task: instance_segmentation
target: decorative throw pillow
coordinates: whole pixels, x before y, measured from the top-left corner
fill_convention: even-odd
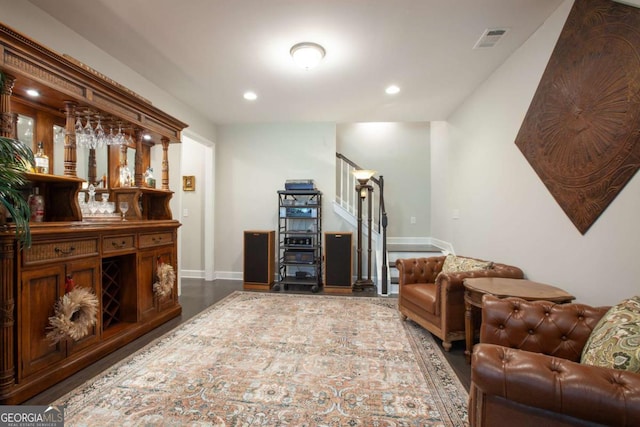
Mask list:
[[[461,257],[457,257],[453,255],[447,255],[443,264],[442,273],[453,273],[471,271],[488,269],[492,268],[494,262],[484,261],[480,261],[468,258]]]
[[[636,296],[610,308],[597,324],[593,330],[583,350],[581,363],[640,373],[640,296]]]

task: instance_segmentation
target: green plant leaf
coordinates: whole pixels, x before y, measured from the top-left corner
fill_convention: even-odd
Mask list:
[[[33,167],[34,163],[34,157],[31,148],[19,140],[0,136],[0,203],[8,212],[11,216],[15,224],[17,238],[21,242],[23,247],[29,247],[31,243],[31,234],[29,225],[30,213],[29,206],[23,195],[23,189],[29,183],[24,174],[27,167]]]

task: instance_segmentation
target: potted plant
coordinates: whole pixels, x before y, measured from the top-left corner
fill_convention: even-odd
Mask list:
[[[17,237],[24,247],[29,247],[31,242],[31,236],[29,224],[30,216],[30,211],[28,203],[23,196],[23,188],[28,182],[24,174],[27,167],[34,164],[33,150],[21,141],[14,139],[0,136],[0,224],[5,221],[6,212],[9,213],[15,225]],[[2,228],[7,228],[6,223]]]

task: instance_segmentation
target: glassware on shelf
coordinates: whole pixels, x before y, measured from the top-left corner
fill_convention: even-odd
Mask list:
[[[88,210],[91,215],[95,215],[98,210],[98,204],[95,199],[95,186],[91,183],[88,188],[89,199],[87,203]]]
[[[119,209],[122,215],[122,220],[125,221],[126,214],[129,209],[129,205],[128,202],[122,201],[119,204]]]

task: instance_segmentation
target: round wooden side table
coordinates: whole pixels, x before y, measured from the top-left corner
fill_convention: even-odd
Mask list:
[[[491,277],[486,277],[482,278],[469,278],[464,280],[465,294],[464,298],[465,304],[465,333],[466,343],[465,356],[468,363],[470,363],[475,331],[475,323],[473,313],[473,307],[482,311],[482,299],[485,294],[490,294],[499,298],[510,297],[517,297],[529,301],[540,300],[544,300],[556,303],[567,303],[572,301],[576,298],[560,288],[545,284],[523,279],[518,279]]]

